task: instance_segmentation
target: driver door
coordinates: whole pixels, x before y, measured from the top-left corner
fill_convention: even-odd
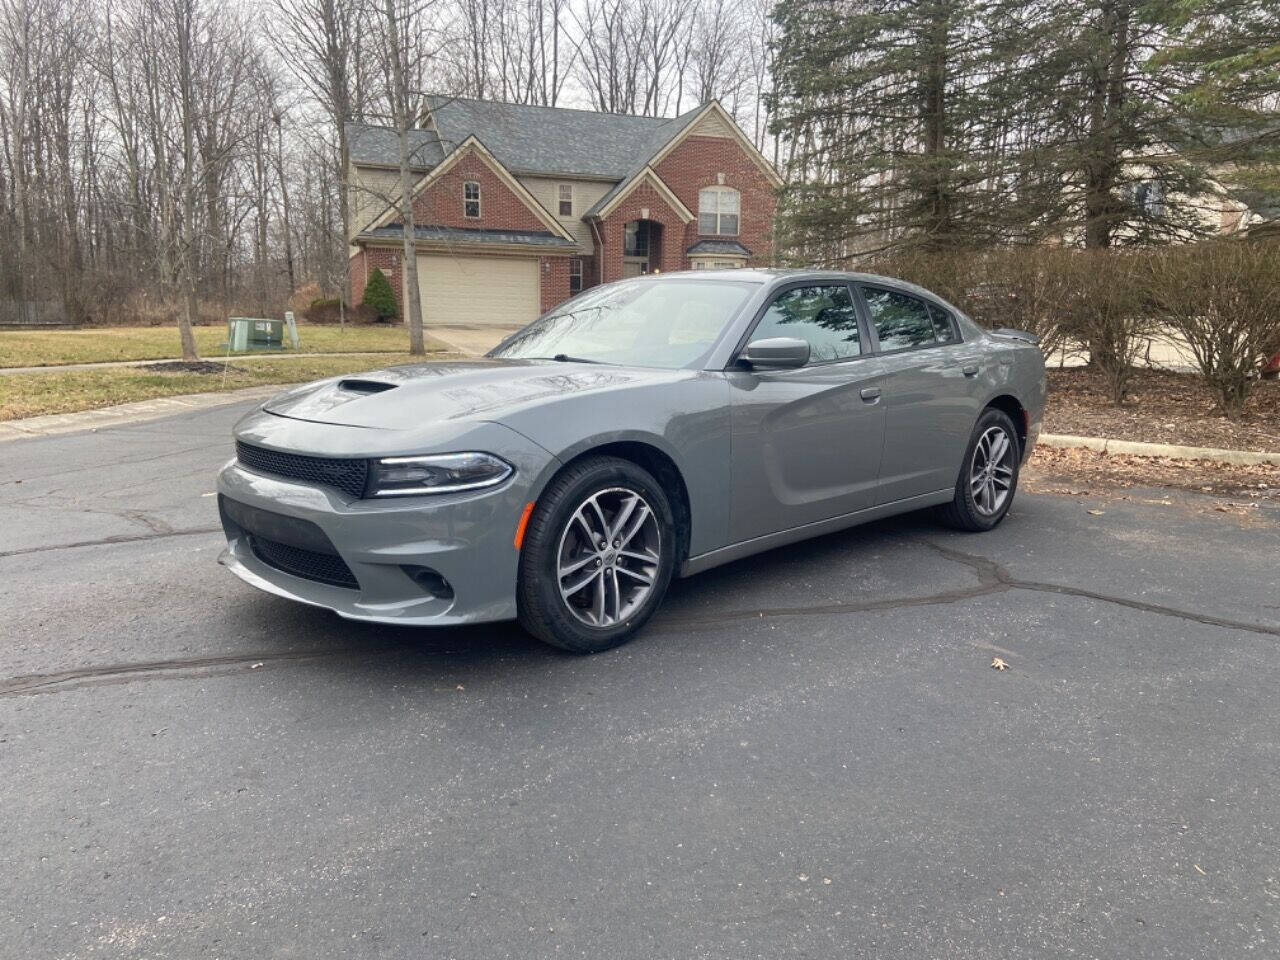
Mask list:
[[[884,372],[880,361],[872,355],[868,334],[846,283],[805,281],[781,290],[762,314],[748,340],[782,337],[801,338],[810,344],[810,361],[803,367],[779,370],[754,370],[738,366],[727,373],[732,398],[731,489],[730,541],[740,542],[858,511],[873,505],[884,440],[885,417],[881,394]]]

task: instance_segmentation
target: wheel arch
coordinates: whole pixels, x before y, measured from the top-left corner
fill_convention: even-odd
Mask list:
[[[1019,445],[1019,454],[1025,453],[1027,447],[1029,424],[1029,414],[1026,407],[1013,395],[1008,393],[1002,393],[989,400],[984,409],[996,408],[1007,414],[1014,423]]]
[[[610,456],[629,461],[646,470],[661,484],[671,504],[678,533],[676,564],[677,571],[688,555],[692,526],[692,503],[684,475],[673,456],[649,438],[627,437],[607,439],[580,444],[558,457],[554,469],[550,469],[538,485],[538,495],[560,473],[574,463],[591,456]]]

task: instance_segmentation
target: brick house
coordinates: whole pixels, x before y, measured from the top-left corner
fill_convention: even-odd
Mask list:
[[[420,296],[425,323],[522,324],[588,286],[650,272],[769,264],[778,174],[716,101],[671,119],[616,115],[567,109],[434,97],[428,98],[410,142],[416,181],[413,191]],[[398,142],[393,129],[351,123],[348,128],[351,223],[348,227],[352,296],[358,303],[371,269],[382,268],[402,302],[402,223],[392,202],[398,190]]]

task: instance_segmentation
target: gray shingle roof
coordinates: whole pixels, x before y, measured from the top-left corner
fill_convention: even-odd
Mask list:
[[[622,180],[680,131],[697,110],[672,119],[621,115],[579,110],[440,97],[427,98],[446,152],[471,135],[476,136],[503,165],[514,172],[572,174]]]
[[[624,181],[643,169],[646,162],[692,120],[699,108],[672,119],[609,114],[583,110],[437,97],[427,98],[438,130],[415,130],[410,133],[415,168],[430,169],[468,136],[476,136],[508,170],[515,172],[572,175]],[[351,160],[358,165],[398,166],[398,141],[394,129],[351,122],[347,127]]]
[[[399,167],[399,150],[397,132],[391,128],[358,123],[347,123],[346,129],[351,160],[358,165],[373,165]],[[411,162],[415,168],[426,169],[433,167],[443,159],[444,153],[438,136],[434,131],[413,130],[409,132]]]
[[[739,242],[727,240],[700,240],[687,248],[686,253],[691,255],[706,254],[716,254],[742,256],[751,256],[751,251]]]
[[[472,228],[457,228],[432,225],[416,225],[414,232],[418,240],[461,244],[500,244],[558,248],[576,250],[576,245],[548,231],[521,231]],[[362,233],[361,237],[372,238],[400,239],[403,230],[398,224],[378,228]]]

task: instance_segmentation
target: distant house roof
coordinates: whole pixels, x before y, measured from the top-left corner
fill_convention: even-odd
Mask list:
[[[471,228],[459,228],[431,225],[416,225],[414,232],[416,239],[422,241],[464,245],[471,244],[495,244],[540,247],[571,248],[576,249],[575,245],[548,231],[524,231]],[[397,224],[365,231],[361,236],[365,238],[400,239],[402,235],[402,227]]]
[[[426,100],[437,129],[410,131],[413,166],[428,170],[471,135],[482,141],[505,168],[515,173],[569,175],[619,181],[627,179],[699,114],[701,107],[674,118],[632,116],[581,110],[431,96]],[[357,164],[393,167],[399,165],[398,138],[393,128],[351,123],[347,127],[351,160]]]
[[[392,128],[358,123],[347,123],[346,128],[350,157],[354,164],[399,167],[399,149],[397,132]],[[442,161],[445,152],[435,131],[414,129],[409,131],[410,163],[416,169],[429,169]]]
[[[751,256],[751,251],[739,242],[727,240],[700,240],[687,248],[686,253],[690,255],[705,255],[712,254],[742,256]]]

